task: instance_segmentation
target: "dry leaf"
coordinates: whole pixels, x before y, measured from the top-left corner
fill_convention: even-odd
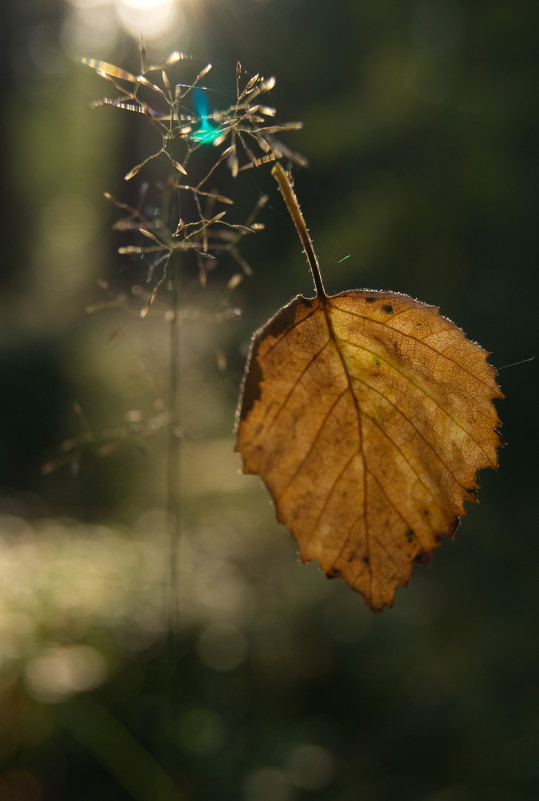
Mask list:
[[[425,563],[444,535],[451,536],[464,512],[464,500],[475,501],[478,469],[497,466],[496,450],[502,441],[496,429],[499,423],[492,399],[502,397],[495,381],[495,369],[485,361],[488,354],[434,308],[402,294],[369,290],[350,290],[331,297],[325,294],[319,273],[315,273],[317,298],[296,297],[255,334],[247,367],[237,421],[237,451],[243,455],[243,472],[260,474],[274,499],[279,520],[289,528],[298,543],[302,561],[317,560],[329,577],[339,576],[362,594],[373,611],[392,604],[396,588],[407,583],[415,563]],[[298,207],[291,210],[311,264],[312,247]],[[275,172],[290,209],[295,197],[280,165]]]

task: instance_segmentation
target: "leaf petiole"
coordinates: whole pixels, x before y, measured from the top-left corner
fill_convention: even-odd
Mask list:
[[[304,249],[305,254],[312,274],[317,295],[321,302],[324,303],[327,297],[323,284],[319,264],[314,249],[299,203],[287,174],[280,163],[278,161],[272,169],[272,174],[276,180],[287,207],[295,226]]]

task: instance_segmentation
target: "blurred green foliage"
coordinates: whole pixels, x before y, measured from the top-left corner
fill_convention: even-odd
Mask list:
[[[4,234],[0,295],[0,800],[114,799],[219,801],[535,801],[539,794],[539,652],[535,637],[539,599],[535,435],[537,369],[533,362],[500,371],[506,400],[498,404],[509,446],[500,456],[501,470],[482,474],[481,506],[471,509],[454,541],[439,550],[430,569],[417,568],[410,588],[398,592],[395,609],[375,617],[341,582],[327,582],[314,566],[300,567],[257,479],[238,476],[231,435],[235,399],[250,333],[294,294],[310,292],[310,278],[267,166],[238,177],[247,206],[263,192],[270,192],[265,231],[247,240],[245,255],[255,272],[233,295],[244,317],[213,328],[197,323],[182,327],[181,386],[186,438],[182,451],[181,632],[175,657],[167,645],[167,563],[164,440],[121,436],[120,447],[106,458],[90,450],[72,476],[68,466],[45,477],[40,466],[58,455],[61,441],[85,430],[125,434],[133,409],[151,417],[167,389],[167,334],[164,319],[125,322],[113,311],[85,316],[84,308],[103,300],[99,277],[128,292],[136,267],[116,255],[104,191],[128,198],[121,176],[147,151],[143,120],[108,108],[92,112],[88,103],[106,91],[96,76],[70,60],[71,55],[98,57],[136,70],[138,44],[117,31],[103,8],[93,50],[81,52],[76,17],[84,3],[10,1],[6,8],[9,44],[4,45],[2,183]],[[311,167],[296,174],[296,187],[318,251],[327,288],[332,291],[359,286],[403,291],[436,305],[490,351],[497,367],[534,356],[538,330],[531,289],[536,262],[538,8],[535,2],[467,4],[453,0],[333,0],[185,0],[183,29],[149,45],[160,58],[175,47],[214,63],[218,90],[231,91],[234,63],[279,79],[272,95],[281,119],[303,119],[305,129],[286,140],[310,159]],[[220,351],[229,359],[226,373],[215,366]],[[84,420],[73,412],[73,400],[84,409]],[[215,273],[215,288],[231,276]]]

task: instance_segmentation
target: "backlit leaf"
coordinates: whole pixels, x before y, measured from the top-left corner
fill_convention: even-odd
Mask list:
[[[247,367],[237,421],[237,450],[243,455],[243,472],[261,475],[276,504],[278,519],[290,529],[298,544],[303,561],[317,560],[329,577],[339,576],[361,593],[374,611],[392,604],[396,588],[407,583],[415,563],[425,563],[444,535],[451,536],[464,512],[464,500],[475,501],[479,468],[496,466],[496,450],[502,441],[496,429],[499,423],[492,399],[502,397],[486,352],[433,307],[397,293],[355,289],[327,297],[318,272],[316,298],[296,297],[255,334]]]

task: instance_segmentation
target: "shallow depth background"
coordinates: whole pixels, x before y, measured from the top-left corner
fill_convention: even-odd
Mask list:
[[[85,309],[105,299],[98,278],[129,294],[135,267],[115,254],[114,215],[102,192],[130,197],[121,177],[148,149],[143,119],[112,109],[91,110],[90,101],[106,94],[106,84],[76,60],[84,55],[138,70],[138,31],[144,31],[150,57],[157,60],[176,48],[193,54],[196,64],[214,63],[215,105],[233,89],[235,63],[279,79],[271,98],[282,120],[303,119],[304,129],[285,140],[308,157],[311,167],[296,172],[296,187],[318,251],[328,291],[365,287],[400,290],[437,306],[489,351],[497,368],[525,360],[537,351],[537,316],[531,287],[536,263],[538,8],[536,2],[471,4],[449,0],[332,0],[64,0],[8,1],[4,14],[1,175],[3,234],[0,285],[0,800],[91,799],[262,801],[535,801],[539,794],[539,652],[536,641],[539,581],[536,509],[536,362],[501,369],[503,434],[510,446],[500,454],[501,470],[482,473],[481,506],[471,508],[456,537],[436,554],[431,569],[417,568],[409,589],[398,590],[395,608],[375,617],[342,582],[327,582],[314,565],[302,567],[257,478],[239,476],[231,435],[235,403],[250,334],[294,294],[311,292],[310,278],[267,165],[238,178],[246,205],[268,190],[265,231],[246,241],[245,253],[255,272],[232,296],[243,317],[219,326],[192,324],[182,329],[182,544],[180,556],[181,632],[175,655],[167,645],[169,547],[165,506],[165,435],[140,440],[124,435],[132,419],[158,417],[167,382],[167,326],[160,314],[139,322],[113,310],[87,315]],[[115,450],[89,447],[80,462],[44,475],[41,467],[61,454],[61,441],[85,432],[120,444]],[[212,285],[216,292],[233,270],[225,264]]]

